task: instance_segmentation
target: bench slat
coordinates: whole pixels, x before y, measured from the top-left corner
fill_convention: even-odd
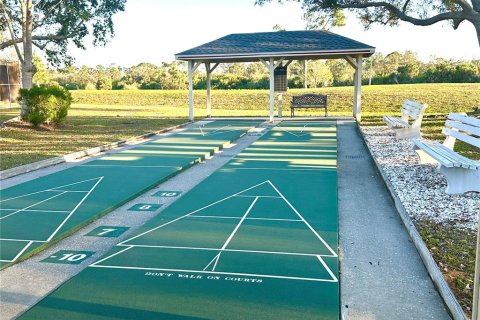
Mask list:
[[[392,125],[392,126],[396,127],[400,126],[399,127],[409,128],[411,127],[410,124],[409,124],[402,119],[398,117],[396,117],[384,116],[384,120]]]
[[[452,113],[448,115],[448,119],[455,120],[453,121],[458,121],[463,123],[477,127],[480,127],[480,119],[478,119],[461,114],[456,113]]]
[[[475,146],[479,148],[480,148],[480,138],[476,138],[472,136],[467,135],[458,131],[446,128],[445,127],[442,131],[443,134],[449,135],[467,143]]]
[[[471,126],[471,125],[463,123],[450,120],[448,120],[445,122],[445,126],[449,126],[449,127],[458,129],[462,131],[465,131],[474,135],[479,136],[480,136],[480,127]]]
[[[404,110],[403,108],[402,113],[408,115],[410,118],[415,119],[418,117],[418,114],[415,113],[405,109]]]
[[[408,111],[417,116],[420,114],[421,110],[421,108],[408,105],[403,105],[403,110],[404,110]]]
[[[480,162],[472,160],[460,155],[454,151],[441,144],[437,142],[430,142],[432,143],[425,142],[415,139],[414,144],[421,149],[438,161],[440,163],[446,167],[460,167],[473,170],[480,169]]]
[[[462,167],[468,169],[477,169],[477,168],[480,164],[472,160],[462,156],[459,154],[443,145],[444,144],[436,143],[437,151],[453,162],[455,167]]]
[[[446,167],[454,167],[454,163],[448,158],[447,158],[443,155],[438,153],[431,143],[426,143],[415,139],[414,142],[415,145],[424,151],[429,155],[435,159],[440,163]]]

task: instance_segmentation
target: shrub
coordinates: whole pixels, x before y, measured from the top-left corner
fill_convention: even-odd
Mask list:
[[[27,112],[26,119],[35,126],[43,123],[57,125],[63,121],[67,117],[68,111],[72,101],[72,98],[70,92],[58,86],[35,86],[30,89],[20,89],[20,99],[23,99],[27,107]]]
[[[97,82],[96,85],[96,89],[99,90],[112,90],[112,81],[109,77],[105,76],[106,77],[100,77]]]

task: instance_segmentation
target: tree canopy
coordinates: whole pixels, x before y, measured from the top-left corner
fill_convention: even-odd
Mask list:
[[[114,27],[112,18],[115,13],[123,11],[126,0],[34,0],[0,0],[0,33],[6,33],[10,36],[0,41],[0,50],[13,46],[21,64],[22,80],[22,87],[29,90],[33,84],[33,78],[36,72],[33,56],[33,45],[43,51],[49,62],[57,65],[63,62],[69,64],[73,58],[68,54],[68,44],[73,43],[76,47],[85,49],[84,39],[89,35],[93,38],[93,45],[104,45],[114,33]],[[22,118],[26,118],[27,108],[23,102],[21,112]]]
[[[44,52],[51,63],[70,62],[72,58],[68,53],[67,46],[70,42],[79,48],[85,49],[84,41],[87,35],[93,35],[93,45],[104,45],[114,33],[114,27],[112,18],[115,13],[123,11],[126,0],[100,0],[88,1],[84,0],[76,1],[52,0],[0,0],[0,9],[2,13],[0,17],[0,32],[8,32],[10,37],[2,39],[0,43],[0,50],[19,44],[25,45],[26,38],[30,28],[32,44]],[[19,56],[20,61],[24,58]]]
[[[334,21],[339,15],[338,10],[346,10],[356,13],[366,28],[375,23],[392,26],[396,25],[401,21],[409,22],[415,25],[423,26],[427,26],[444,21],[450,23],[454,29],[457,29],[462,22],[467,21],[473,24],[477,33],[477,38],[480,47],[480,0],[382,0],[287,0],[285,1],[301,2],[304,10],[307,14],[316,14],[321,13],[322,20],[328,17]],[[256,4],[261,5],[273,1],[271,0],[256,0]],[[277,0],[281,3],[285,0]]]

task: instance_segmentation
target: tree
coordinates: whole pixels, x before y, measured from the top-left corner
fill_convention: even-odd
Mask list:
[[[33,55],[33,62],[36,70],[37,70],[34,76],[33,77],[33,81],[35,85],[47,84],[50,82],[50,78],[49,71],[44,63],[40,57],[35,55],[34,57]]]
[[[23,88],[28,89],[32,87],[32,79],[36,71],[33,62],[33,45],[44,52],[49,62],[56,65],[63,63],[70,63],[72,58],[67,51],[67,45],[72,42],[76,47],[85,49],[84,40],[87,35],[92,35],[94,45],[105,45],[114,33],[112,16],[119,11],[123,11],[126,0],[100,0],[92,1],[82,0],[74,1],[52,0],[0,0],[0,32],[8,32],[9,38],[0,42],[0,50],[13,46],[21,64]],[[21,117],[26,116],[26,105],[22,104]]]
[[[309,11],[305,12],[302,18],[306,23],[306,30],[328,30],[334,26],[345,26],[345,16],[342,10],[338,9],[333,9],[332,12],[328,12],[326,15],[324,12],[314,11]]]
[[[373,24],[378,23],[392,26],[396,25],[401,21],[407,22],[420,26],[426,26],[445,21],[451,23],[452,27],[456,30],[462,22],[467,21],[473,24],[477,33],[477,38],[480,47],[480,0],[436,0],[422,1],[400,0],[292,0],[288,1],[302,2],[305,12],[310,13],[321,13],[333,20],[337,10],[345,10],[355,12],[358,16],[366,28]],[[256,0],[256,4],[261,5],[273,1],[271,0]],[[281,3],[283,0],[277,0]]]

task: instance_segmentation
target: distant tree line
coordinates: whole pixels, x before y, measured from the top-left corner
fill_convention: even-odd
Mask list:
[[[34,83],[39,84],[54,83],[70,90],[121,90],[144,89],[178,90],[187,88],[187,77],[186,64],[178,61],[156,65],[149,63],[141,63],[128,69],[114,64],[106,67],[100,65],[95,68],[85,66],[79,67],[71,66],[54,70],[46,67],[40,58],[36,57],[34,61],[37,71],[34,77]],[[395,51],[387,55],[376,53],[371,57],[364,60],[363,84],[370,84],[441,83],[459,83],[480,82],[480,60],[462,61],[448,60],[439,58],[426,62],[419,60],[416,54],[410,51],[400,53]],[[265,89],[269,87],[268,70],[260,62],[244,64],[222,64],[212,75],[212,87],[219,89]],[[307,85],[312,88],[330,86],[344,86],[353,84],[353,68],[344,60],[320,60],[308,62]],[[300,62],[296,61],[288,66],[289,88],[302,88],[304,82],[303,67]],[[200,67],[194,74],[194,88],[199,89],[206,89],[206,74]]]

